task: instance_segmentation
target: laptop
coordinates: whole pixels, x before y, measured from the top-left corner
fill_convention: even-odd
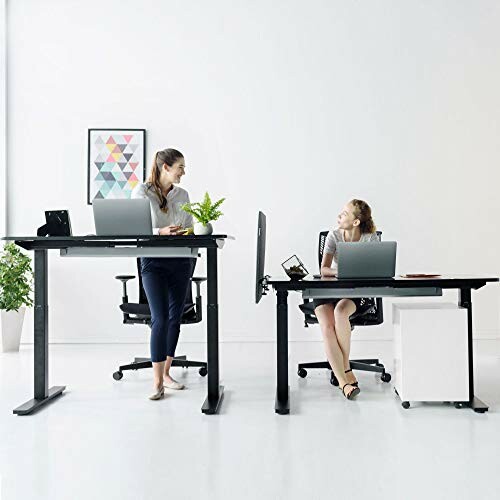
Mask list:
[[[93,201],[93,209],[95,228],[97,236],[125,236],[152,235],[152,221],[150,204],[149,199],[97,199]]]
[[[397,242],[375,242],[351,243],[341,242],[337,243],[338,257],[338,268],[337,275],[339,279],[346,279],[393,278],[395,274]]]

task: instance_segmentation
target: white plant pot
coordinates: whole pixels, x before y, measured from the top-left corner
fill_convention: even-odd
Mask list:
[[[24,317],[26,308],[21,306],[18,311],[9,311],[1,310],[1,325],[2,347],[2,352],[18,352],[19,350]]]
[[[210,223],[204,224],[198,222],[194,224],[193,231],[195,235],[208,235],[212,234],[213,230],[212,226]]]

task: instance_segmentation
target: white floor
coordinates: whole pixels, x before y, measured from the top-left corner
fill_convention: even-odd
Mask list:
[[[404,411],[390,386],[369,373],[357,373],[362,392],[356,402],[347,401],[328,382],[327,371],[311,371],[306,379],[297,379],[296,362],[322,359],[320,343],[290,343],[291,415],[281,416],[274,414],[275,372],[275,348],[273,344],[228,343],[221,345],[221,375],[226,389],[221,414],[205,417],[199,409],[205,397],[206,382],[195,370],[175,372],[189,390],[169,394],[165,400],[153,402],[146,400],[151,391],[151,371],[127,372],[119,383],[110,376],[118,364],[148,353],[148,345],[51,345],[51,385],[67,385],[66,394],[33,416],[13,416],[12,409],[32,397],[32,347],[26,345],[18,354],[0,354],[0,500],[148,499],[347,499],[500,499],[500,357],[481,353],[476,358],[476,394],[490,405],[490,411],[483,415],[444,404],[421,404]],[[366,343],[357,346],[357,354],[379,355],[390,369],[391,343]],[[205,347],[200,344],[180,345],[177,351],[202,360]]]

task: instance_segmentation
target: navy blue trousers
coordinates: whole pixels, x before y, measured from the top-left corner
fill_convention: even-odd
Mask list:
[[[180,324],[186,300],[186,295],[189,287],[195,261],[190,258],[141,258],[141,270],[143,285],[151,312],[151,337],[150,344],[152,362],[164,362],[168,356],[174,357],[180,331]]]

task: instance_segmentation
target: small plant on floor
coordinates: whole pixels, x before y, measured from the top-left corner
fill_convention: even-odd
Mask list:
[[[33,302],[31,298],[33,278],[33,273],[31,265],[31,259],[27,256],[13,243],[9,243],[4,246],[3,252],[0,257],[0,310],[9,311],[17,311],[23,306],[32,306]]]

